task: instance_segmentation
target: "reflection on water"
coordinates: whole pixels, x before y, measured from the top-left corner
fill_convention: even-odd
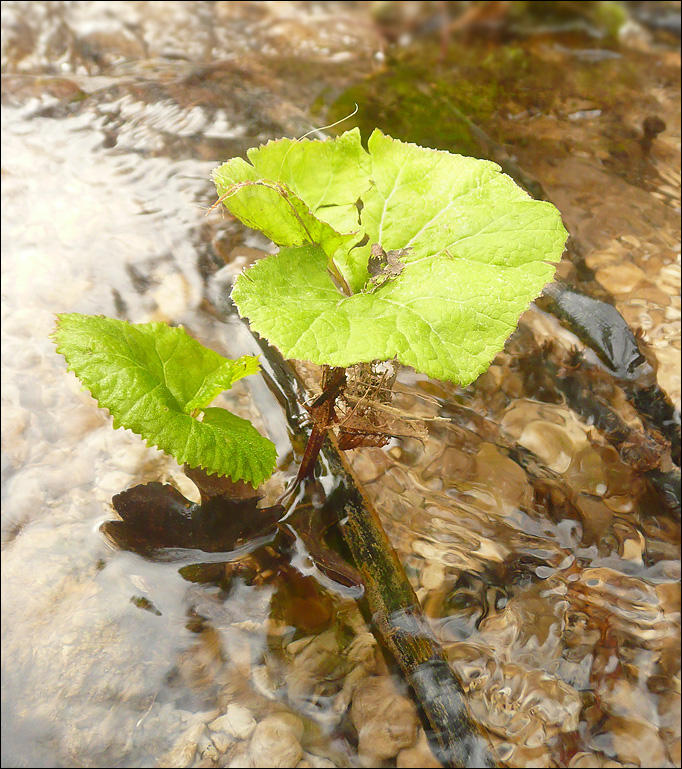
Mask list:
[[[649,343],[660,386],[680,405],[679,56],[669,25],[631,26],[620,41],[584,35],[591,16],[561,33],[555,23],[462,14],[450,3],[450,37],[441,39],[439,3],[130,3],[3,2],[3,345],[3,766],[261,766],[434,765],[414,712],[352,601],[319,585],[300,551],[292,567],[290,544],[265,543],[235,560],[158,561],[109,546],[98,527],[113,516],[112,495],[143,482],[171,483],[196,503],[198,494],[176,463],[110,423],[64,367],[48,337],[55,312],[74,311],[183,324],[198,338],[227,356],[239,354],[244,339],[238,325],[220,322],[228,279],[269,245],[217,212],[203,216],[214,197],[208,175],[219,162],[273,136],[300,134],[312,127],[310,109],[336,120],[358,101],[360,117],[399,137],[489,156],[527,174],[562,211],[575,241],[559,273],[595,296],[608,296]],[[664,510],[645,475],[569,406],[526,340],[554,340],[549,365],[581,342],[546,313],[531,307],[514,342],[467,391],[405,374],[396,405],[432,420],[425,446],[412,438],[353,453],[356,468],[374,498],[411,579],[467,690],[474,715],[489,730],[502,760],[511,766],[680,766],[679,521]],[[221,401],[271,434],[283,462],[269,489],[276,497],[292,459],[283,422],[261,383],[239,384]],[[614,389],[615,407],[632,428],[645,429],[636,411]],[[422,78],[415,62],[427,49],[446,57]],[[396,64],[381,64],[396,41],[406,57]],[[666,128],[647,139],[645,120],[655,115]],[[486,130],[482,138],[461,115]]]

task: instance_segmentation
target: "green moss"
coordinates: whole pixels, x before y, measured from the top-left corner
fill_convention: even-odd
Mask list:
[[[497,84],[493,82],[475,82],[446,69],[440,74],[435,56],[423,57],[420,52],[415,56],[409,56],[389,62],[385,71],[359,83],[348,90],[331,106],[328,122],[337,120],[352,112],[356,103],[362,107],[352,120],[343,123],[342,130],[354,125],[360,128],[363,136],[369,136],[375,126],[397,138],[424,146],[475,156],[480,156],[480,144],[472,137],[469,127],[461,118],[461,113],[477,121],[487,122],[494,110],[499,97]]]
[[[397,138],[420,145],[476,157],[491,157],[490,146],[476,129],[482,129],[489,139],[514,151],[532,147],[534,154],[561,154],[560,141],[570,152],[572,123],[565,124],[564,143],[561,138],[563,128],[542,136],[533,134],[533,116],[552,115],[564,122],[575,100],[589,102],[602,112],[602,119],[611,123],[608,140],[632,141],[620,116],[625,105],[630,104],[634,95],[647,91],[642,82],[644,71],[641,56],[633,52],[618,58],[609,57],[599,61],[578,54],[587,45],[594,49],[595,40],[573,35],[561,38],[562,48],[552,46],[552,38],[540,37],[500,45],[486,40],[450,41],[446,60],[440,60],[439,46],[432,41],[421,40],[387,60],[382,71],[359,82],[339,96],[324,116],[331,123],[352,113],[357,103],[358,113],[340,125],[338,132],[357,125],[367,137],[375,127]]]
[[[341,131],[357,125],[366,136],[376,127],[402,140],[425,146],[477,157],[486,157],[485,150],[471,129],[470,121],[488,131],[492,139],[500,141],[504,138],[496,134],[495,125],[510,112],[521,111],[529,106],[535,109],[548,110],[553,106],[555,91],[565,73],[551,72],[548,83],[548,72],[545,67],[541,75],[534,74],[533,57],[520,45],[496,46],[485,43],[465,46],[450,44],[447,61],[439,61],[439,51],[432,45],[422,43],[388,61],[383,71],[358,83],[342,94],[330,108],[329,123],[337,120],[352,112],[356,103],[360,106],[358,114],[342,124]]]

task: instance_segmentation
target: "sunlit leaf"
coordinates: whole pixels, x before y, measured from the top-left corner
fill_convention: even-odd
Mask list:
[[[222,391],[230,388],[238,379],[258,371],[258,360],[247,356],[235,361],[227,359],[197,342],[181,328],[174,328],[162,323],[134,324],[101,316],[74,314],[59,314],[54,336],[58,351],[66,358],[68,365],[101,406],[112,413],[115,427],[125,427],[190,467],[203,467],[209,472],[258,485],[271,475],[276,459],[275,445],[258,433],[251,423],[223,409],[205,407]],[[195,417],[203,410],[203,421]]]
[[[282,247],[279,254],[261,260],[236,280],[232,295],[241,315],[248,318],[252,328],[290,357],[338,366],[395,358],[433,377],[468,384],[484,371],[516,325],[521,314],[553,277],[556,262],[560,260],[567,235],[558,212],[551,204],[533,200],[493,163],[402,143],[375,130],[364,152],[354,131],[330,142],[272,142],[248,154],[253,166],[239,160],[241,171],[264,184],[279,184],[282,179],[307,207],[306,214],[323,228],[332,220],[337,227],[357,216],[360,228],[353,240],[334,245],[334,254],[325,237],[291,237],[276,217],[268,220],[272,196],[260,195],[256,186],[240,203],[240,218],[257,226]],[[321,220],[321,211],[347,206],[358,190],[361,204],[352,216],[348,213]],[[345,276],[350,290],[343,294],[329,272],[330,255]],[[348,182],[333,148],[339,143],[339,158],[352,146],[356,163],[347,167]],[[318,177],[329,180],[322,196]],[[369,263],[373,247],[379,264]],[[258,225],[261,221],[270,221],[268,230]],[[224,202],[233,211],[232,196]]]

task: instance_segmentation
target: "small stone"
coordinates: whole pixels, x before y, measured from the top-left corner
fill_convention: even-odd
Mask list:
[[[627,262],[622,262],[597,270],[596,277],[600,284],[613,294],[628,294],[644,280],[646,279],[646,274],[638,267],[634,264]]]
[[[272,716],[264,719],[258,723],[252,737],[249,753],[254,767],[261,768],[272,767],[276,768],[295,767],[303,757],[303,749],[289,725],[277,716]]]
[[[585,752],[579,752],[574,755],[569,764],[569,769],[601,769],[602,765],[600,758],[596,754]]]
[[[425,769],[440,769],[441,763],[434,756],[430,748],[424,731],[420,728],[417,742],[411,747],[402,750],[397,754],[396,765],[399,769],[418,769],[422,767]]]
[[[330,760],[326,758],[305,752],[303,760],[299,764],[300,767],[304,762],[313,769],[336,769],[336,765]]]
[[[171,769],[179,769],[192,766],[197,750],[197,742],[201,737],[205,729],[204,724],[192,727],[180,736],[172,748],[158,760],[156,766]]]
[[[224,732],[220,731],[218,732],[211,732],[211,738],[213,743],[220,754],[224,754],[230,746],[234,742],[234,738]]]
[[[220,754],[217,748],[213,742],[209,741],[204,747],[198,746],[202,760],[208,760],[214,763],[218,758]]]
[[[173,273],[163,277],[160,284],[152,294],[158,308],[153,319],[165,322],[173,322],[186,313],[191,304],[193,299],[191,287],[185,278],[181,273]]]
[[[374,676],[359,682],[354,694],[351,709],[351,717],[359,736],[358,750],[365,765],[395,757],[402,749],[412,746],[417,741],[419,723],[415,709],[411,701],[397,692],[390,678]]]
[[[264,697],[273,701],[277,698],[276,689],[277,687],[266,665],[259,665],[252,668],[251,673],[251,677],[253,688]]]
[[[224,764],[228,769],[251,769],[255,766],[251,756],[249,754],[246,745],[243,745],[236,749],[234,753],[231,755],[228,763]]]
[[[529,748],[524,745],[517,745],[514,750],[513,757],[509,760],[510,765],[530,769],[544,769],[553,765],[548,752],[545,747],[541,747]]]
[[[215,719],[220,716],[221,712],[219,708],[215,708],[210,710],[194,713],[188,719],[188,723],[195,724],[206,724],[211,722]]]
[[[427,590],[435,590],[440,587],[444,580],[444,565],[440,562],[430,562],[424,569],[420,577],[421,585]]]
[[[605,729],[611,733],[612,745],[619,761],[625,764],[640,765],[641,757],[646,755],[649,766],[664,766],[667,761],[665,748],[658,734],[658,730],[652,725],[630,719],[611,718],[607,723]]]
[[[295,736],[297,740],[301,741],[304,734],[304,722],[294,713],[283,711],[274,714],[268,717],[268,721],[272,723],[279,722]]]
[[[244,740],[249,738],[253,732],[256,726],[256,722],[252,715],[250,710],[237,704],[229,704],[224,715],[209,723],[209,728],[214,732],[222,732],[229,736]]]
[[[360,680],[367,677],[370,673],[365,666],[359,665],[352,670],[345,678],[342,689],[336,696],[334,700],[333,711],[338,714],[342,714],[346,711],[352,700],[353,695]]]
[[[565,473],[571,464],[574,449],[574,445],[566,430],[559,426],[545,421],[537,420],[527,425],[518,440],[521,445],[537,454],[549,468],[559,473]]]

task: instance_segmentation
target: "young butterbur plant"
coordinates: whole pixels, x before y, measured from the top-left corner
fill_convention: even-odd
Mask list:
[[[248,151],[248,160],[233,158],[215,171],[214,178],[222,203],[243,223],[264,233],[281,248],[277,254],[262,259],[237,278],[231,294],[241,316],[285,357],[324,365],[323,392],[310,409],[315,425],[312,443],[318,443],[338,417],[335,408],[340,396],[345,409],[340,447],[382,444],[388,435],[418,434],[418,429],[399,425],[389,404],[396,367],[377,368],[377,361],[398,361],[432,377],[467,385],[483,372],[515,327],[522,312],[552,278],[568,236],[553,205],[533,200],[493,163],[402,143],[375,130],[364,150],[357,128],[329,141],[281,139]],[[136,325],[99,316],[60,314],[54,337],[70,368],[103,407],[111,411],[115,427],[124,426],[187,465],[258,486],[272,474],[276,458],[274,446],[248,422],[225,410],[208,407],[216,396],[240,378],[258,372],[258,360],[248,357],[231,362],[190,338],[183,329],[156,323]],[[315,445],[305,456],[302,469],[308,472],[317,454]]]
[[[383,444],[389,435],[419,435],[418,428],[400,423],[389,401],[400,363],[430,376],[467,385],[483,372],[516,326],[522,312],[552,278],[567,236],[557,210],[549,203],[534,201],[493,163],[405,144],[375,130],[364,150],[357,129],[328,141],[276,140],[225,163],[213,174],[221,201],[241,222],[262,232],[279,246],[279,253],[261,259],[237,278],[231,295],[243,319],[285,357],[323,365],[321,393],[307,406],[313,425],[294,419],[298,434],[309,437],[297,479],[310,475],[320,451],[337,482],[326,503],[304,503],[290,509],[288,520],[321,572],[342,583],[361,585],[377,632],[400,666],[428,722],[430,744],[445,766],[494,766],[491,751],[468,716],[461,685],[436,640],[377,515],[358,488],[347,464],[325,438],[331,427],[338,426],[338,448]],[[123,520],[109,522],[107,533],[124,547],[140,548],[140,521],[144,532],[142,550],[181,546],[216,551],[230,550],[238,538],[258,536],[282,518],[280,505],[260,511],[253,493],[235,500],[235,480],[258,487],[275,469],[275,447],[248,422],[209,403],[240,378],[258,372],[258,360],[247,356],[233,362],[202,346],[180,329],[157,323],[135,325],[99,316],[60,314],[54,337],[70,368],[119,426],[125,426],[185,464],[202,491],[202,505],[194,505],[169,486],[150,484],[123,492],[112,500]],[[332,508],[357,571],[324,554],[322,514]],[[227,495],[213,489],[216,476],[227,476]],[[302,413],[295,395],[284,394],[294,413]]]

